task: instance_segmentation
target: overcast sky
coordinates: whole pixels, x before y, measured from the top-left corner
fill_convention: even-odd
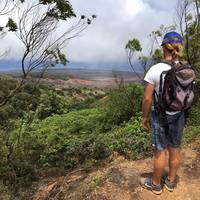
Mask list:
[[[93,14],[97,14],[97,18],[91,26],[78,38],[71,40],[66,49],[67,58],[72,61],[81,62],[122,62],[126,59],[124,47],[129,39],[135,37],[139,39],[145,52],[145,50],[148,46],[149,39],[148,41],[147,35],[152,31],[158,29],[161,24],[168,25],[174,24],[175,12],[176,4],[177,0],[106,0],[70,0],[76,14],[79,16],[82,14],[89,16]],[[7,35],[3,42],[1,39],[1,47],[5,48],[10,46],[12,50],[10,53],[10,58],[16,58],[20,56],[20,51],[17,47],[18,45],[15,38]],[[13,48],[14,45],[17,48]]]

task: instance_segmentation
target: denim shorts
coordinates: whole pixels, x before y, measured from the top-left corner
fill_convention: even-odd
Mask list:
[[[171,147],[175,148],[179,147],[181,143],[182,135],[185,123],[185,119],[184,112],[180,112],[173,115],[165,114],[158,117],[157,113],[154,111],[152,111],[152,117],[151,115],[152,123],[151,121],[152,137],[152,144],[155,150],[163,150],[167,148],[167,147]]]

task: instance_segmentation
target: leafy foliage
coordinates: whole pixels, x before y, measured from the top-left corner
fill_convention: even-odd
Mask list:
[[[138,51],[142,51],[142,50],[139,40],[136,38],[131,39],[133,40],[129,40],[125,47],[125,49],[127,49],[133,52]]]
[[[129,159],[136,159],[141,158],[152,153],[150,134],[146,133],[141,127],[141,103],[143,91],[143,87],[138,84],[122,85],[117,89],[109,91],[106,95],[100,91],[96,91],[83,88],[84,89],[73,88],[62,90],[57,90],[44,86],[33,87],[33,84],[27,83],[5,108],[0,109],[0,120],[1,124],[0,137],[0,154],[1,158],[0,163],[0,177],[3,182],[2,190],[4,195],[9,194],[8,188],[18,188],[28,186],[46,171],[53,169],[64,172],[69,171],[79,166],[82,166],[88,169],[102,160],[110,156],[113,152],[117,152]],[[196,99],[195,105],[192,111],[191,117],[187,125],[184,136],[184,142],[188,142],[199,135],[197,123],[199,116],[198,108],[200,99]],[[16,80],[9,77],[1,77],[0,81],[1,85],[1,99],[8,92],[7,89],[12,89],[17,84]]]
[[[55,4],[55,7],[54,7],[50,10],[48,14],[51,17],[55,17],[53,18],[59,19],[66,20],[66,18],[74,17],[76,16],[70,3],[68,2],[70,1],[64,0],[40,0],[40,3],[45,4],[43,5],[50,4]]]
[[[152,57],[156,62],[161,62],[159,61],[163,60],[163,53],[161,49],[156,49],[154,52],[154,53]]]
[[[7,27],[9,28],[9,31],[15,32],[17,29],[17,24],[12,20],[14,19],[9,18],[7,23],[6,26]]]
[[[124,121],[128,121],[132,116],[137,115],[137,113],[141,110],[141,106],[143,93],[143,87],[137,84],[133,84],[128,86],[121,85],[118,89],[114,90],[112,90],[108,96],[109,101],[108,99],[107,103],[104,108],[105,112],[105,121],[110,125],[118,125],[124,122]]]
[[[52,17],[58,20],[66,20],[67,18],[76,17],[76,16],[72,7],[72,6],[69,1],[65,0],[38,0],[38,3],[44,5],[48,5],[52,7],[48,12],[47,15],[50,17]],[[3,7],[2,12],[3,12],[4,9],[6,14],[9,13],[15,9],[16,5],[17,5],[15,1],[13,0],[13,2],[5,1],[5,3],[1,6]],[[6,26],[8,29],[8,31],[15,32],[17,29],[18,28],[16,23],[13,18],[9,18],[7,23]],[[0,27],[0,31],[4,31],[4,27]],[[20,0],[21,3],[23,3],[26,1],[24,0]],[[0,15],[4,15],[4,13],[0,13],[2,14]],[[12,8],[9,8],[10,7]]]
[[[30,83],[23,86],[18,94],[10,101],[8,105],[4,107],[0,110],[1,124],[1,134],[0,139],[1,143],[0,152],[1,157],[0,170],[0,177],[12,184],[27,184],[37,178],[38,170],[54,167],[61,167],[69,170],[81,164],[87,163],[90,160],[97,160],[106,158],[113,150],[128,156],[128,151],[122,151],[124,142],[117,143],[111,135],[118,135],[117,131],[111,132],[114,127],[123,124],[133,116],[137,117],[137,113],[140,109],[140,103],[134,99],[141,97],[143,88],[138,85],[123,86],[118,89],[109,92],[108,101],[102,105],[102,103],[92,104],[97,107],[90,108],[91,103],[96,101],[100,98],[104,97],[103,93],[86,89],[54,90],[56,89],[40,86],[36,86]],[[1,99],[17,84],[17,81],[9,77],[1,77]],[[131,145],[132,140],[124,145]],[[82,102],[81,106],[76,103]],[[122,101],[117,102],[118,98]],[[114,111],[110,113],[110,109]],[[134,115],[130,114],[134,111]],[[124,105],[126,109],[123,109]]]
[[[188,42],[188,46],[186,50],[185,48],[185,52],[186,56],[188,52],[188,58],[191,64],[194,66],[198,73],[198,77],[199,76],[200,66],[200,26],[196,24],[198,23],[195,21],[193,21],[193,18],[189,18],[188,21],[189,25],[187,33],[187,37],[189,38]]]

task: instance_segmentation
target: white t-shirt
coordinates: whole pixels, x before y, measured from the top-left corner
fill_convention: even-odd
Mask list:
[[[145,81],[149,83],[154,85],[155,87],[155,91],[156,91],[158,95],[159,93],[160,77],[160,76],[163,71],[167,71],[171,69],[171,66],[169,64],[165,63],[159,63],[157,64],[152,66],[147,73],[144,78]],[[173,115],[181,111],[172,112],[166,111],[167,114]],[[152,110],[154,110],[154,106],[152,106]]]

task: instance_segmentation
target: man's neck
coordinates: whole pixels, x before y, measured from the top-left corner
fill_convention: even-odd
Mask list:
[[[164,60],[171,62],[173,60],[171,55],[170,56],[166,56],[165,55]]]

